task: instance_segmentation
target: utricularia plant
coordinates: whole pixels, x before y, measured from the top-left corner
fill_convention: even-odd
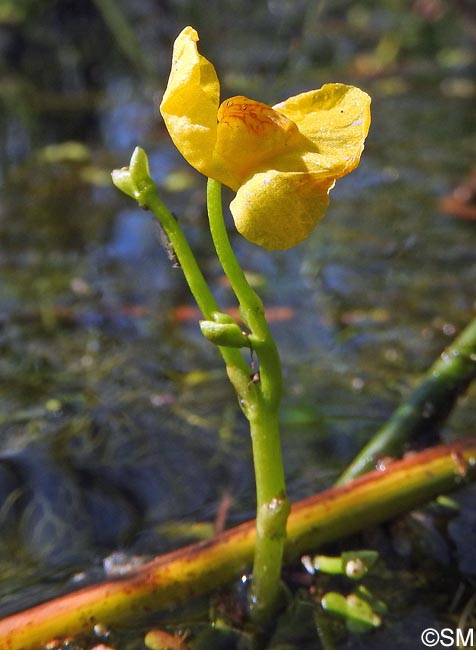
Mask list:
[[[282,555],[290,504],[287,497],[280,441],[278,416],[282,387],[280,358],[266,320],[262,302],[249,285],[230,244],[222,211],[221,184],[236,192],[230,210],[238,232],[251,243],[272,250],[283,250],[297,245],[308,237],[327,210],[330,192],[337,179],[351,172],[359,163],[370,124],[370,97],[359,88],[339,83],[332,83],[289,98],[272,107],[244,96],[235,96],[220,102],[220,85],[214,66],[197,51],[198,33],[191,27],[186,27],[175,40],[170,78],[159,108],[174,144],[190,165],[208,178],[207,203],[210,231],[216,253],[238,301],[241,323],[220,310],[198,265],[178,221],[162,202],[150,174],[146,153],[139,147],[133,152],[129,167],[113,171],[113,181],[117,187],[154,213],[163,228],[203,316],[200,325],[203,335],[218,347],[225,363],[228,376],[236,392],[239,404],[250,425],[257,493],[256,544],[250,595],[250,613],[257,620],[269,617],[279,602]]]

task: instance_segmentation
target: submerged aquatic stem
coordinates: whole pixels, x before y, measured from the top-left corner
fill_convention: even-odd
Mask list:
[[[426,373],[416,388],[409,396],[395,411],[390,418],[373,436],[339,478],[335,485],[341,485],[374,468],[378,460],[385,457],[400,456],[407,441],[421,430],[428,431],[442,424],[449,415],[455,402],[466,389],[476,376],[476,318],[474,318],[440,356]]]
[[[0,647],[12,650],[35,650],[46,645],[52,638],[91,633],[91,621],[100,621],[108,626],[129,621],[135,624],[143,616],[152,611],[166,611],[197,596],[225,586],[245,570],[252,558],[256,532],[255,521],[249,521],[226,531],[207,541],[194,544],[155,558],[123,578],[88,586],[13,615],[5,617],[0,621]],[[294,504],[288,522],[288,532],[285,544],[285,561],[295,562],[302,553],[317,549],[375,524],[389,520],[467,482],[476,480],[476,440],[472,438],[425,451],[394,463],[384,472],[374,471],[345,486],[332,488]]]

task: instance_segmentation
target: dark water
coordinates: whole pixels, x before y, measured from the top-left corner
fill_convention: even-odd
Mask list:
[[[407,393],[440,352],[475,314],[476,224],[443,213],[439,202],[470,174],[476,145],[476,70],[472,56],[476,23],[461,10],[440,3],[411,3],[396,12],[392,3],[235,2],[144,2],[115,4],[116,14],[107,14],[103,3],[53,2],[10,4],[11,14],[0,15],[2,182],[0,205],[0,345],[0,528],[0,612],[5,613],[55,591],[71,574],[86,569],[100,572],[103,558],[119,548],[147,556],[189,540],[192,522],[213,522],[222,495],[233,492],[230,524],[252,516],[255,502],[247,430],[214,348],[202,340],[195,320],[184,307],[193,305],[179,270],[170,267],[153,220],[110,186],[109,170],[126,164],[136,144],[148,150],[154,175],[170,208],[180,217],[221,305],[234,305],[211,250],[204,212],[204,179],[187,168],[170,143],[155,108],[168,76],[171,41],[186,23],[200,30],[202,51],[217,64],[225,95],[244,94],[271,103],[331,80],[358,84],[373,96],[373,123],[360,169],[337,183],[327,216],[311,238],[295,251],[269,254],[232,235],[243,268],[252,272],[267,307],[284,366],[283,443],[291,496],[296,499],[328,486]],[[474,433],[474,387],[442,430],[443,440]],[[432,605],[420,615],[434,622]]]

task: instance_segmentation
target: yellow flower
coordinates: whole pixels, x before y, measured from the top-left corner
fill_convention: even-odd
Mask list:
[[[358,165],[370,124],[370,97],[358,88],[336,83],[292,97],[272,107],[241,96],[229,98],[220,105],[220,87],[215,68],[197,49],[198,34],[192,27],[186,27],[175,41],[171,73],[160,107],[165,123],[175,145],[189,163],[201,173],[224,184],[237,193],[230,207],[238,231],[250,241],[271,250],[290,248],[307,238],[326,211],[329,201],[328,193],[337,179],[349,173]]]

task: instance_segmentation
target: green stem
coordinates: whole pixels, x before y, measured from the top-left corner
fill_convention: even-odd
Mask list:
[[[364,447],[337,481],[336,485],[340,485],[374,468],[378,459],[387,456],[401,456],[405,443],[423,428],[427,431],[441,424],[450,413],[458,396],[462,394],[476,375],[476,319],[474,319],[442,354],[429,370],[415,390],[404,403],[400,405],[390,418]]]
[[[180,265],[190,289],[203,315],[207,319],[212,319],[212,314],[218,310],[218,306],[199,267],[187,241],[174,215],[169,211],[165,205],[155,192],[148,192],[146,196],[141,196],[141,204],[151,210],[157,218],[161,225],[173,249],[174,253],[179,261]]]
[[[257,527],[254,559],[252,588],[250,602],[250,611],[255,621],[268,621],[277,608],[281,591],[280,580],[287,521],[290,510],[290,503],[287,497],[281,450],[280,435],[277,413],[258,406],[256,412],[256,417],[250,420],[250,427],[255,475],[257,502],[256,527]]]
[[[207,200],[210,228],[217,255],[239,303],[241,315],[245,324],[250,330],[249,342],[259,362],[259,372],[249,384],[245,393],[239,395],[243,410],[250,423],[256,483],[257,505],[257,534],[254,560],[251,605],[251,613],[256,620],[269,619],[277,605],[280,593],[280,577],[289,503],[287,499],[279,430],[278,416],[282,387],[281,365],[277,348],[269,330],[261,300],[249,285],[230,244],[222,212],[221,185],[210,178],[207,187]]]
[[[207,186],[207,202],[211,234],[219,260],[239,303],[241,316],[245,324],[251,331],[250,342],[259,359],[260,381],[260,394],[269,406],[278,409],[280,404],[282,387],[282,378],[280,358],[265,317],[263,303],[259,297],[250,286],[237,260],[229,240],[223,216],[221,196],[221,184],[209,178]]]
[[[219,312],[219,308],[200,269],[193,253],[176,219],[157,195],[154,187],[146,187],[138,198],[140,204],[152,211],[160,223],[174,251],[190,289],[204,318],[212,321],[215,313]],[[218,347],[227,367],[229,377],[236,390],[241,390],[249,383],[249,368],[243,359],[239,350],[222,346]]]

